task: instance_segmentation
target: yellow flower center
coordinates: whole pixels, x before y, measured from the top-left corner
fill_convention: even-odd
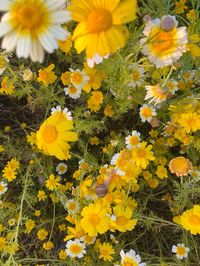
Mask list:
[[[156,86],[151,86],[150,93],[151,91],[152,96],[156,97],[156,98],[161,100],[166,98],[166,93],[161,89],[159,85],[154,85]]]
[[[68,209],[72,211],[74,211],[76,209],[76,205],[73,203],[68,203]]]
[[[149,108],[143,108],[141,113],[143,113],[141,114],[145,117],[151,117],[152,115],[152,110]]]
[[[81,83],[83,79],[81,74],[77,72],[73,72],[71,75],[71,81],[75,83],[76,84],[80,84]]]
[[[155,54],[160,55],[163,53],[165,54],[167,50],[173,48],[174,42],[174,29],[173,31],[166,32],[168,31],[163,31],[153,32],[150,37],[150,44],[152,49]]]
[[[185,248],[181,246],[177,247],[177,254],[180,256],[184,256],[186,252]]]
[[[27,0],[25,4],[25,0],[21,0],[19,1],[15,1],[11,9],[12,21],[13,26],[14,26],[20,30],[18,31],[31,31],[31,33],[34,33],[34,31],[42,30],[46,26],[49,24],[49,20],[48,11],[46,7],[43,2],[44,1],[38,0]]]
[[[93,226],[97,226],[95,225],[99,224],[100,219],[98,215],[96,214],[91,214],[89,218],[90,225],[91,223]]]
[[[69,249],[70,249],[71,253],[76,254],[78,254],[82,252],[82,247],[79,245],[71,245]]]
[[[70,86],[69,89],[70,94],[75,94],[77,92],[77,88],[74,86]]]
[[[51,125],[47,125],[44,129],[42,133],[43,139],[48,143],[52,143],[56,140],[58,133],[55,126]]]
[[[141,148],[140,147],[137,151],[137,156],[141,158],[144,158],[146,155],[146,150]]]
[[[109,256],[109,251],[105,249],[102,249],[101,252],[102,257],[106,257]]]
[[[105,31],[111,27],[112,25],[112,15],[110,11],[103,9],[97,9],[93,11],[92,11],[89,15],[87,19],[87,28],[89,32],[94,33],[98,33],[104,31]]]
[[[4,191],[4,187],[1,183],[0,185],[0,192],[3,192]]]
[[[197,215],[193,214],[189,217],[189,221],[192,226],[200,226],[200,217]]]
[[[134,262],[132,259],[126,258],[125,257],[123,264],[122,262],[122,266],[138,266],[138,263]]]
[[[116,224],[120,226],[123,226],[127,224],[128,220],[125,216],[118,216],[116,219]]]
[[[138,137],[136,136],[131,136],[130,140],[130,144],[133,145],[134,145],[138,144],[139,140],[138,142]]]
[[[132,76],[134,81],[138,81],[140,79],[141,75],[139,71],[135,70],[134,70],[132,74]]]

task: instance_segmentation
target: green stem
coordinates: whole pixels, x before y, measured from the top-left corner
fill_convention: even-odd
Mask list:
[[[24,186],[23,193],[21,198],[20,209],[19,216],[16,228],[15,237],[13,243],[10,245],[14,244],[17,244],[18,242],[19,228],[22,220],[23,204],[24,202],[27,189],[29,173],[30,169],[30,166],[29,166],[26,173]],[[10,254],[9,258],[8,259],[5,264],[5,266],[10,266],[11,259],[13,262],[13,254]]]
[[[166,85],[168,81],[169,80],[174,68],[173,65],[172,65],[169,72],[167,76],[164,80],[161,86],[161,88],[164,88]]]
[[[50,241],[52,236],[55,222],[55,204],[54,202],[53,214],[53,218],[51,230],[49,237],[49,241]]]
[[[145,216],[141,216],[141,218],[154,221],[157,222],[163,222],[161,223],[172,225],[176,227],[178,227],[180,226],[176,224],[165,220],[161,219],[154,218]]]

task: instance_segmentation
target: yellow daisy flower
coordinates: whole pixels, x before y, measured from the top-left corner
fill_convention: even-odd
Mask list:
[[[1,82],[1,84],[0,93],[4,93],[8,95],[9,95],[13,93],[15,88],[13,84],[13,80],[12,82],[10,78],[9,80],[9,77],[5,76]]]
[[[4,37],[2,43],[2,48],[9,52],[14,50],[15,46],[17,56],[26,58],[30,56],[32,61],[37,61],[42,62],[44,58],[44,50],[51,53],[58,48],[58,40],[65,40],[67,35],[67,31],[60,27],[58,24],[68,22],[70,19],[70,12],[64,9],[65,0],[45,0],[47,1],[39,0],[1,0],[0,7],[0,11],[7,11],[2,17],[0,25],[0,37]]]
[[[183,127],[185,132],[187,133],[194,132],[198,130],[200,130],[200,115],[195,112],[189,112],[181,114],[179,118],[178,119],[179,124]]]
[[[59,184],[60,179],[59,177],[52,174],[48,177],[50,178],[46,180],[46,187],[50,190],[52,191],[57,188],[60,183]]]
[[[135,228],[135,227],[137,223],[137,219],[130,219],[132,218],[133,210],[132,210],[128,207],[125,208],[121,205],[117,205],[117,206],[113,208],[113,214],[114,214],[111,218],[113,222],[112,224],[114,228],[120,231],[121,232],[130,231]]]
[[[78,138],[77,134],[75,132],[71,132],[72,128],[73,130],[73,125],[72,121],[67,119],[66,116],[62,115],[62,112],[55,112],[55,113],[45,120],[43,124],[40,127],[36,134],[36,142],[37,146],[40,150],[44,151],[45,154],[50,155],[56,156],[59,160],[66,160],[70,157],[69,152],[70,146],[67,142],[75,142]]]
[[[25,222],[25,226],[26,230],[25,228],[25,233],[29,234],[33,229],[35,226],[35,221],[31,219],[29,219]]]
[[[101,109],[101,104],[103,101],[104,96],[103,96],[102,92],[98,91],[93,91],[91,94],[91,95],[87,102],[88,106],[88,107],[91,111],[95,112],[99,111],[100,107]]]
[[[194,205],[193,208],[186,211],[180,216],[180,223],[185,229],[190,231],[190,233],[196,235],[196,234],[200,234],[200,205]]]
[[[47,230],[42,228],[43,229],[39,229],[37,232],[37,235],[38,239],[42,241],[46,239],[48,235],[48,231]]]
[[[112,246],[108,243],[104,242],[104,243],[101,244],[100,242],[99,247],[99,251],[100,255],[99,258],[101,258],[105,261],[110,261],[108,262],[112,261],[113,257],[112,256],[115,252]]]
[[[132,149],[132,159],[135,161],[136,165],[142,167],[144,169],[148,166],[149,162],[150,161],[155,159],[155,158],[152,151],[151,152],[152,146],[152,145],[145,146],[147,145],[147,143],[143,141],[139,146]]]
[[[54,64],[50,64],[49,66],[44,69],[40,69],[39,71],[39,75],[37,79],[38,81],[43,83],[45,85],[53,84],[55,81],[57,77],[54,72],[53,70],[55,67],[55,65]]]
[[[105,233],[109,228],[109,222],[110,220],[108,216],[107,215],[107,211],[104,207],[97,203],[95,204],[89,204],[88,206],[84,207],[81,213],[82,217],[83,217],[81,220],[81,226],[83,229],[90,237],[97,236],[98,233],[101,234]]]
[[[136,16],[136,0],[126,0],[122,1],[118,0],[105,0],[101,1],[95,0],[89,2],[86,0],[72,0],[71,4],[68,8],[72,13],[72,19],[79,22],[73,34],[72,38],[75,42],[75,47],[78,53],[80,53],[84,50],[86,50],[87,61],[89,66],[93,67],[94,63],[101,63],[104,57],[114,52],[118,49],[124,47],[126,41],[126,37],[122,24],[132,21]]]

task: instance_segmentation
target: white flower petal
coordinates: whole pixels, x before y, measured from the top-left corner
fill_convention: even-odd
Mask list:
[[[17,33],[12,31],[13,32],[11,32],[4,37],[2,43],[2,48],[9,52],[12,51],[13,51],[17,44],[19,37]]]
[[[9,10],[9,5],[11,4],[11,0],[1,0],[0,3],[0,11],[5,11]]]
[[[54,10],[62,8],[65,4],[66,2],[66,0],[49,0],[45,2],[47,3],[46,4],[50,10]]]
[[[64,40],[62,41],[66,40],[66,38],[68,34],[68,32],[62,28],[56,25],[52,26],[49,30],[49,31],[52,35],[53,37],[59,40]]]
[[[10,32],[11,31],[11,27],[8,23],[4,22],[2,23],[0,23],[0,37],[1,37]]]
[[[55,50],[53,49],[57,49],[58,48],[58,44],[50,33],[46,33],[46,34],[41,35],[40,34],[39,39],[42,45],[47,52],[51,53]]]
[[[38,62],[42,63],[44,59],[44,50],[42,46],[38,41],[34,41],[32,44],[31,57],[31,58],[33,62],[40,61]]]
[[[22,57],[26,58],[30,55],[31,47],[31,40],[30,36],[24,36],[20,38],[19,39],[17,43],[16,53],[19,58]]]
[[[2,22],[6,22],[12,18],[12,16],[11,12],[7,12],[2,16],[1,21]]]
[[[66,11],[59,10],[59,11],[52,12],[52,18],[54,23],[66,23],[70,21],[71,19],[71,12],[66,10]]]

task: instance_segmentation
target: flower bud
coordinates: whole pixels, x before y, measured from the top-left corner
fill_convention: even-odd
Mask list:
[[[160,27],[165,31],[171,31],[175,26],[175,22],[172,17],[168,16],[166,16],[162,18],[160,23]]]
[[[150,20],[151,22],[151,16],[147,15],[146,14],[143,18],[143,21],[145,24],[149,22]]]
[[[108,190],[106,185],[104,184],[99,184],[96,188],[96,193],[98,196],[98,197],[102,198],[107,194]]]

